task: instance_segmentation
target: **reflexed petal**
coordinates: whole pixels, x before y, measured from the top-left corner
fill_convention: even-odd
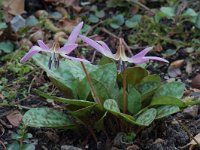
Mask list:
[[[131,57],[134,59],[138,59],[143,57],[154,47],[149,47],[147,48],[146,48],[137,54]]]
[[[62,47],[63,48],[58,49],[58,52],[65,54],[68,54],[72,52],[78,45],[76,44],[67,44]]]
[[[72,60],[79,61],[87,63],[90,63],[88,60],[74,57],[69,56],[65,55],[61,55],[62,57]]]
[[[83,25],[83,22],[80,23],[75,27],[74,28],[70,35],[66,44],[65,45],[71,44],[75,44],[77,38],[80,33],[80,31]]]
[[[145,57],[139,58],[134,58],[132,57],[127,60],[129,63],[140,64],[145,63],[143,62],[149,61],[143,58]]]
[[[20,61],[20,63],[24,63],[25,62],[29,59],[34,55],[41,51],[47,52],[47,51],[42,49],[41,47],[37,46],[33,46],[29,51],[29,52],[25,54],[25,55]]]
[[[80,40],[82,40],[89,45],[98,51],[103,54],[103,52],[104,48],[99,44],[95,41],[85,36],[81,35],[78,36],[82,39]]]
[[[104,55],[113,59],[114,59],[114,55],[111,51],[107,44],[105,42],[101,41],[97,41],[100,45],[101,43],[101,45],[104,49],[103,53]]]
[[[42,40],[38,40],[37,42],[39,46],[40,47],[44,50],[49,50],[49,48]]]
[[[146,56],[146,57],[139,58],[133,59],[134,58],[129,58],[128,62],[136,64],[141,64],[146,62],[147,61],[151,60],[155,60],[164,62],[169,63],[167,60],[159,57],[150,56]]]
[[[170,62],[165,59],[158,57],[151,56],[147,56],[143,58],[146,60],[155,60],[164,62],[168,63]]]

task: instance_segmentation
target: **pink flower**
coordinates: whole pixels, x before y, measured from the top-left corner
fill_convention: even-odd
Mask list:
[[[115,60],[128,61],[126,62],[137,64],[141,64],[149,60],[155,60],[164,62],[169,63],[167,60],[159,57],[149,56],[144,56],[153,48],[151,47],[146,48],[137,54],[131,57],[127,57],[125,53],[124,49],[119,48],[115,55],[113,54],[107,45],[107,44],[102,41],[95,41],[85,36],[81,35],[78,36],[84,41],[84,42],[88,44],[92,47],[96,49],[97,51],[101,53],[107,57],[108,57]]]
[[[90,62],[84,59],[78,58],[77,58],[69,56],[67,55],[69,54],[79,45],[75,44],[77,38],[83,25],[83,22],[81,22],[75,27],[69,37],[68,41],[64,46],[60,48],[58,43],[56,42],[55,41],[52,47],[53,48],[49,48],[42,40],[38,40],[37,42],[39,46],[36,45],[32,46],[28,53],[20,60],[20,63],[24,63],[25,62],[29,59],[34,55],[40,52],[44,52],[51,53],[51,56],[49,60],[49,68],[51,68],[51,64],[54,63],[55,68],[59,66],[59,55],[60,55],[65,58],[72,60],[75,60],[85,62]]]

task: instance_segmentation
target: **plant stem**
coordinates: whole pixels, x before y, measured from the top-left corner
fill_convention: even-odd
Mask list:
[[[123,78],[123,113],[126,113],[126,108],[127,104],[126,99],[126,75],[124,75]]]
[[[91,80],[88,73],[86,68],[83,62],[80,62],[85,74],[90,87],[93,94],[95,98],[95,102],[96,102],[101,105],[102,105],[100,100],[96,93],[96,92],[93,85],[92,84]]]

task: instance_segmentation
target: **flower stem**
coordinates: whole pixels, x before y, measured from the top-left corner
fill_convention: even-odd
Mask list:
[[[124,75],[123,78],[123,113],[126,113],[126,108],[127,104],[126,97],[126,75]]]
[[[85,74],[90,87],[93,94],[95,98],[95,102],[96,102],[101,105],[102,105],[100,100],[96,93],[96,92],[92,83],[89,75],[85,66],[83,62],[80,62]]]

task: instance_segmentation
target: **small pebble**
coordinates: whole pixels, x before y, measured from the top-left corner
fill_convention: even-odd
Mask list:
[[[18,15],[14,17],[11,21],[11,27],[14,32],[17,32],[20,28],[25,27],[25,23],[26,21],[22,16]]]

